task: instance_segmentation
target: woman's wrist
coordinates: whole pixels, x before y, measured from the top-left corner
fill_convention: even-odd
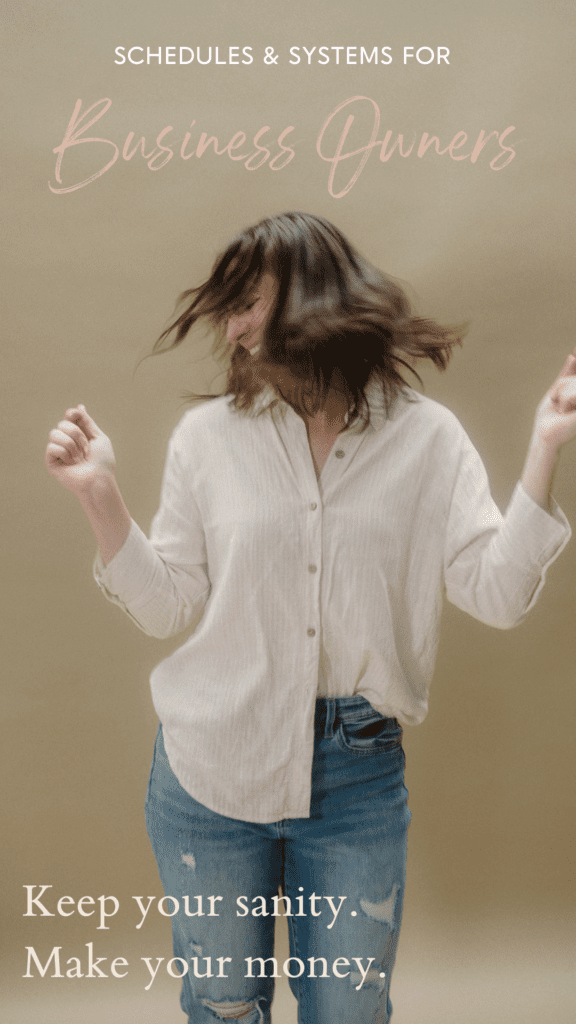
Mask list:
[[[550,511],[550,494],[555,470],[560,450],[560,446],[554,442],[542,437],[535,431],[530,444],[521,479],[522,486],[528,495],[541,507],[546,511]]]
[[[111,471],[105,470],[92,478],[89,484],[77,496],[94,532],[105,567],[124,545],[130,531],[131,517],[121,495],[114,475]]]

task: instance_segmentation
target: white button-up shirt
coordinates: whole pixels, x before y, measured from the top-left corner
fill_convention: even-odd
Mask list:
[[[154,704],[162,724],[168,757],[179,782],[193,797],[222,815],[265,822],[309,815],[315,697],[361,694],[382,714],[413,725],[425,717],[438,640],[442,595],[486,624],[506,628],[520,622],[538,597],[546,568],[570,538],[569,524],[557,506],[548,515],[518,485],[504,518],[493,503],[481,460],[456,418],[439,404],[412,391],[397,400],[388,419],[371,390],[371,424],[362,432],[355,425],[339,435],[317,480],[303,420],[285,403],[269,404],[270,396],[261,396],[259,415],[239,413],[222,396],[186,413],[170,442],[160,505],[148,540],[134,522],[125,545],[105,569],[97,559],[96,579],[108,597],[123,607],[145,632],[162,637],[193,627],[184,644],[154,669],[151,680]]]

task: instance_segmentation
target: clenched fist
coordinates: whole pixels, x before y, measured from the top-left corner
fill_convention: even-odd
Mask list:
[[[567,358],[559,375],[538,407],[535,423],[535,435],[537,439],[557,449],[562,445],[576,436],[576,349]]]
[[[88,414],[83,404],[67,410],[63,418],[49,434],[49,442],[46,449],[45,460],[48,471],[64,486],[77,494],[85,492],[99,476],[113,474],[115,466],[115,458],[111,442]]]

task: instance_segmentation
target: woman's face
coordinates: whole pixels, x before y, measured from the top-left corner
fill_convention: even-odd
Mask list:
[[[275,277],[268,273],[264,273],[249,294],[242,306],[228,317],[226,331],[227,342],[231,345],[240,344],[254,354],[258,351],[261,341],[266,320],[275,298],[277,287]]]

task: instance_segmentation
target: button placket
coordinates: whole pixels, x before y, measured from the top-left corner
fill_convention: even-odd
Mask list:
[[[317,686],[317,659],[319,655],[318,646],[318,641],[320,617],[320,572],[322,552],[322,510],[318,501],[309,500],[306,514],[308,527],[307,532],[307,561],[303,568],[308,577],[306,590],[307,594],[307,613],[308,623],[306,632],[309,639],[316,639],[310,650],[314,652],[315,666],[315,673],[314,685]]]
[[[336,440],[335,444],[324,466],[322,477],[322,498],[325,503],[330,501],[336,490],[340,481],[348,472],[360,447],[369,433],[369,429],[363,432],[357,431],[352,430]]]

